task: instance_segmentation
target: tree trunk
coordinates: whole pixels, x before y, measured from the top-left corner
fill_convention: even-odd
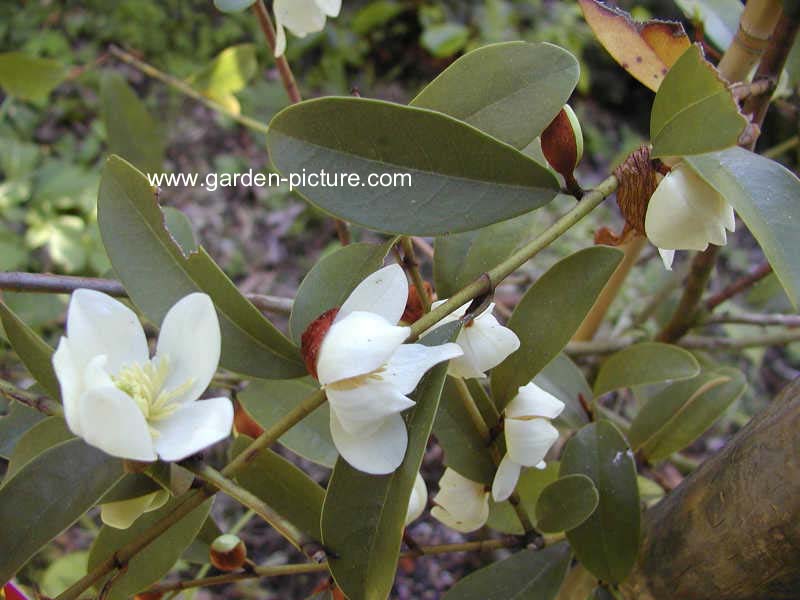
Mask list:
[[[772,600],[800,598],[800,379],[784,390],[770,406],[751,420],[720,453],[710,459],[645,515],[643,541],[637,565],[621,589],[626,600]]]

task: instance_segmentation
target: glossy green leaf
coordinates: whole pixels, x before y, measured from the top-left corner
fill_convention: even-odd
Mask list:
[[[536,505],[543,490],[558,479],[559,462],[547,462],[545,469],[528,468],[523,469],[515,490],[519,496],[523,507],[535,526],[536,516]],[[524,530],[512,505],[507,501],[496,503],[490,496],[490,515],[486,526],[501,532],[518,535],[524,534]]]
[[[638,551],[640,530],[640,509],[634,457],[625,439],[615,426],[608,421],[600,420],[585,427],[569,440],[562,454],[560,476],[583,474],[592,479],[599,493],[599,504],[593,515],[581,525],[567,532],[567,537],[577,557],[585,567],[601,580],[616,583],[623,581],[635,563]]]
[[[11,455],[5,477],[5,481],[9,480],[29,462],[52,447],[75,437],[70,431],[62,417],[49,417],[35,425],[20,438]]]
[[[119,155],[142,171],[149,174],[157,174],[162,171],[166,141],[163,132],[165,128],[153,119],[142,102],[126,82],[123,76],[115,71],[108,71],[103,74],[100,97],[103,120],[107,134],[109,153]]]
[[[650,461],[660,461],[689,445],[707,430],[746,389],[747,383],[743,374],[738,370],[728,367],[705,371],[695,378],[672,384],[649,399],[636,416],[629,431],[629,439],[634,450],[641,451]]]
[[[558,183],[548,171],[524,155],[467,124],[437,112],[379,101],[356,98],[323,98],[294,105],[282,111],[272,120],[267,138],[272,164],[284,175],[303,173],[345,173],[359,177],[358,185],[324,186],[297,185],[295,189],[319,208],[335,216],[378,231],[419,235],[437,235],[475,229],[529,212],[551,201],[558,194]],[[393,187],[374,188],[366,185],[370,177],[379,174],[396,177]],[[410,185],[400,177],[410,177]]]
[[[21,98],[26,100],[41,101],[45,100],[53,89],[60,85],[68,73],[67,67],[54,60],[36,57],[19,52],[0,53],[0,86],[7,95]]]
[[[554,600],[570,565],[571,552],[569,547],[565,542],[539,550],[529,549],[520,551],[505,559],[493,563],[464,577],[444,595],[444,600]]]
[[[731,204],[759,243],[795,308],[800,307],[800,261],[796,260],[800,252],[800,180],[791,172],[777,162],[740,148],[733,148],[722,152],[686,158],[687,163]]]
[[[260,380],[251,382],[245,390],[237,396],[239,400],[250,415],[262,428],[269,429],[318,388],[310,378],[290,380]],[[330,414],[328,405],[325,403],[281,436],[278,441],[293,452],[306,459],[330,468],[335,464],[338,454],[330,435]]]
[[[536,504],[536,529],[544,533],[554,533],[573,529],[581,524],[589,518],[598,506],[599,498],[598,492],[592,480],[586,476],[579,473],[562,477],[543,489]]]
[[[593,394],[582,371],[569,357],[562,353],[555,357],[533,380],[535,384],[552,394],[566,404],[564,410],[556,420],[556,424],[561,424],[569,428],[577,429],[588,423],[587,415],[579,399],[581,395],[586,403],[591,403]]]
[[[127,569],[116,578],[106,600],[126,600],[164,577],[198,534],[210,511],[213,499],[209,499],[168,529],[129,561]],[[136,520],[129,529],[122,530],[104,526],[91,546],[88,566],[90,571],[111,556],[120,548],[135,540],[156,523],[174,510],[177,500],[172,500],[160,509],[146,514]],[[100,582],[98,588],[103,586]]]
[[[18,403],[13,403],[10,407],[8,413],[0,419],[0,457],[9,459],[16,445],[23,436],[34,426],[41,421],[46,418],[42,413]]]
[[[310,323],[327,310],[341,306],[352,291],[362,280],[380,268],[394,241],[390,239],[388,243],[380,245],[363,243],[356,243],[339,248],[323,257],[309,272],[303,280],[297,292],[290,319],[290,329],[293,341],[298,344],[303,333]]]
[[[0,555],[0,581],[7,581],[40,549],[72,524],[95,504],[123,475],[122,462],[76,439],[55,446],[29,462],[11,479],[6,481],[0,489],[0,528],[3,540],[3,551]]]
[[[515,218],[473,231],[437,237],[435,243],[434,268],[435,289],[440,298],[447,298],[491,269],[508,257],[521,245],[532,236],[539,217],[536,213],[528,213]]]
[[[127,162],[115,156],[108,160],[104,169],[98,201],[98,219],[104,244],[116,273],[122,281],[134,304],[153,322],[160,323],[171,306],[187,294],[200,291],[210,294],[218,311],[222,333],[222,366],[251,376],[267,378],[285,378],[303,375],[305,371],[297,348],[282,334],[247,300],[201,247],[195,252],[186,257],[164,226],[164,218],[146,178]]]
[[[330,570],[337,584],[350,600],[385,600],[390,593],[395,574],[409,499],[433,424],[446,375],[447,362],[436,366],[427,373],[411,396],[417,404],[406,412],[408,429],[408,448],[403,462],[394,473],[383,476],[373,476],[356,470],[342,459],[338,460],[329,484],[323,507],[322,524],[323,543],[338,557],[329,559]],[[454,340],[460,328],[456,322],[442,326],[421,340],[425,345],[435,345]]]
[[[574,56],[560,47],[547,43],[532,43],[516,41],[487,45],[472,51],[458,59],[421,91],[410,105],[439,111],[466,122],[496,138],[522,150],[538,136],[555,117],[569,98],[579,79],[579,65]]]
[[[420,37],[420,44],[436,58],[446,58],[451,56],[461,50],[466,44],[469,38],[469,29],[461,23],[450,22],[430,26],[425,29]]]
[[[325,492],[322,487],[310,478],[307,474],[291,463],[271,450],[267,449],[262,451],[241,471],[236,476],[238,482],[265,502],[279,514],[312,539],[321,540],[320,523]],[[252,440],[246,436],[239,436],[232,451],[234,456],[243,451]]]
[[[645,342],[630,346],[612,355],[603,362],[594,384],[594,394],[598,396],[616,389],[673,380],[687,379],[696,376],[700,371],[700,366],[692,353],[673,345],[654,342]]]
[[[668,72],[656,95],[651,113],[650,132],[653,157],[694,155],[720,150],[736,145],[748,122],[741,113],[726,83],[713,66],[705,59],[699,45],[693,45],[678,60]]]
[[[0,301],[0,320],[11,345],[20,359],[34,378],[52,399],[60,402],[60,387],[51,362],[53,350],[45,341],[24,322],[4,303]]]
[[[493,397],[500,410],[516,395],[518,388],[528,383],[561,352],[580,325],[621,259],[623,253],[613,247],[595,246],[580,251],[563,259],[546,272],[525,294],[517,306],[508,322],[508,327],[516,333],[521,342],[521,347],[492,371],[491,378]]]

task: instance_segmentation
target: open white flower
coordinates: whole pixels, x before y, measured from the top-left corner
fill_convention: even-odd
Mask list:
[[[276,24],[276,38],[275,57],[281,56],[285,52],[286,46],[286,34],[284,28],[288,28],[293,34],[299,37],[304,37],[309,34],[323,30],[325,25],[326,17],[338,17],[341,7],[341,0],[274,0],[273,7]]]
[[[230,435],[234,410],[229,399],[222,397],[196,401],[208,386],[218,366],[221,344],[219,323],[212,301],[206,294],[196,293],[184,297],[169,310],[162,325],[155,355],[151,360],[144,331],[134,312],[120,302],[102,293],[81,289],[73,293],[67,316],[67,337],[62,337],[52,360],[60,385],[66,421],[71,431],[89,444],[117,457],[141,461],[178,461],[207,447]]]
[[[421,516],[427,504],[428,495],[427,491],[427,487],[421,475],[417,473],[412,491],[410,497],[405,522],[406,526]]]
[[[543,470],[546,465],[543,459],[550,448],[558,438],[558,431],[549,421],[557,417],[564,409],[564,403],[532,382],[519,388],[517,396],[506,406],[504,425],[507,452],[498,467],[492,486],[492,495],[495,501],[500,502],[506,500],[513,492],[517,484],[522,467],[535,467]]]
[[[373,474],[386,474],[392,472],[402,463],[407,447],[407,430],[401,413],[415,404],[408,396],[416,387],[423,375],[436,364],[461,355],[462,351],[458,345],[451,343],[435,346],[403,343],[410,333],[410,328],[397,326],[406,306],[408,283],[402,268],[396,264],[380,269],[360,283],[338,311],[327,333],[316,328],[315,324],[326,318],[327,313],[310,326],[303,336],[304,355],[311,370],[325,390],[329,402],[332,438],[341,456],[356,469]],[[324,334],[321,343],[313,338]]]
[[[726,229],[732,232],[736,229],[733,208],[723,197],[688,166],[682,163],[672,169],[661,181],[649,201],[645,219],[645,231],[650,241],[658,247],[666,268],[671,270],[675,250],[705,250],[710,243],[717,245],[725,245],[727,241]]]
[[[127,529],[143,514],[159,509],[169,500],[170,495],[167,490],[161,489],[139,497],[113,502],[105,503],[100,506],[101,512],[101,519],[104,524],[117,529]]]
[[[439,482],[439,492],[434,498],[435,505],[431,511],[431,515],[452,529],[465,533],[477,530],[485,524],[489,516],[489,493],[485,485],[471,480],[464,477],[448,467]]]
[[[491,303],[487,309],[463,327],[455,341],[463,350],[464,355],[449,362],[448,374],[455,377],[465,378],[486,378],[485,372],[499,364],[520,347],[520,340],[513,331],[499,323],[493,315],[494,303]],[[444,323],[451,322],[459,319],[465,315],[469,305],[465,304],[441,321],[436,327]],[[447,300],[441,300],[433,303],[432,308],[436,308]]]

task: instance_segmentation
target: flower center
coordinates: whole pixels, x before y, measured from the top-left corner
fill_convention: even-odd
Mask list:
[[[170,390],[164,389],[164,385],[170,373],[169,362],[166,357],[157,357],[143,364],[134,364],[123,368],[113,379],[116,387],[128,395],[134,400],[149,424],[167,418],[181,407],[174,400],[187,391],[194,384],[192,379]],[[151,435],[159,435],[154,428],[150,427]]]
[[[352,390],[367,384],[370,380],[379,381],[383,381],[383,373],[386,369],[386,365],[382,365],[381,367],[371,372],[334,382],[322,387],[342,391]]]

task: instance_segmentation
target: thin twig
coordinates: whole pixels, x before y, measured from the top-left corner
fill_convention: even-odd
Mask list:
[[[45,396],[29,392],[21,389],[3,380],[0,380],[0,396],[4,397],[9,400],[17,402],[44,414],[50,416],[54,416],[63,415],[63,409],[60,404]]]
[[[711,315],[700,320],[698,326],[705,326],[721,324],[739,324],[759,326],[783,326],[789,328],[795,328],[800,327],[800,315],[774,314],[738,313],[731,313],[728,312],[717,315]]]
[[[747,275],[735,281],[718,293],[710,297],[705,301],[704,306],[706,311],[713,311],[715,308],[729,299],[745,291],[773,272],[770,263],[764,262]]]

